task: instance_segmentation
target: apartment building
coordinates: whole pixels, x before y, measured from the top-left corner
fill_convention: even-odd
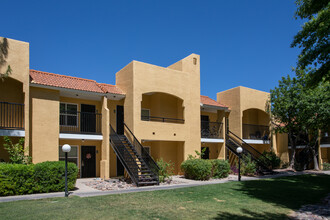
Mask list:
[[[106,178],[123,175],[125,170],[135,183],[142,184],[154,184],[158,182],[156,159],[162,158],[175,164],[175,173],[180,173],[180,165],[188,156],[205,149],[203,158],[216,159],[230,159],[234,161],[237,144],[253,147],[249,153],[257,157],[259,152],[273,148],[283,161],[288,161],[288,143],[285,135],[271,135],[269,116],[265,111],[265,104],[269,93],[241,87],[217,93],[217,101],[200,94],[200,56],[193,54],[167,67],[162,67],[137,61],[133,61],[116,73],[116,85],[112,85],[85,79],[35,70],[29,68],[29,43],[9,39],[9,54],[6,60],[13,70],[12,74],[0,83],[0,136],[10,136],[14,142],[24,136],[25,146],[34,163],[62,160],[64,156],[61,150],[61,145],[68,144],[72,147],[68,160],[78,165],[80,177],[97,177]],[[0,160],[8,161],[8,155],[3,146],[3,139],[0,137]],[[320,152],[329,155],[328,147]],[[330,157],[321,156],[323,161]]]

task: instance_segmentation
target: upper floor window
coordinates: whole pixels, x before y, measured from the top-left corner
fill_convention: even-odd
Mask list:
[[[78,120],[78,105],[76,104],[60,103],[60,125],[69,126],[77,126]]]

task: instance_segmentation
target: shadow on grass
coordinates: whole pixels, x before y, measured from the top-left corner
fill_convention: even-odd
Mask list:
[[[263,201],[272,203],[283,207],[292,209],[296,209],[300,208],[303,204],[310,204],[317,203],[329,193],[330,193],[330,188],[329,184],[330,180],[330,175],[303,175],[299,176],[296,176],[268,179],[261,181],[243,181],[239,190],[250,197],[254,197]]]
[[[267,212],[261,213],[254,212],[246,209],[241,209],[241,211],[245,214],[240,215],[232,213],[226,212],[219,212],[217,216],[217,217],[213,218],[217,220],[225,219],[236,220],[247,219],[247,220],[251,219],[257,220],[272,219],[288,219],[288,216],[284,214],[274,213]]]

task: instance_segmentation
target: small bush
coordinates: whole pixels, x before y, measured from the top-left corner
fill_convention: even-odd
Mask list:
[[[189,179],[198,180],[207,180],[211,177],[212,165],[210,161],[209,160],[197,159],[188,159],[181,164],[181,169],[183,170],[185,178]]]
[[[34,171],[34,165],[12,164],[6,164],[2,163],[1,165],[0,163],[0,196],[16,195],[20,195],[34,193],[35,191],[35,182],[33,177]]]
[[[24,143],[25,139],[24,138],[20,138],[18,142],[14,144],[8,136],[4,136],[4,149],[7,150],[8,154],[9,154],[10,162],[16,164],[30,164],[31,162],[31,157],[25,154],[29,154],[28,153],[24,148]]]
[[[323,166],[323,170],[330,170],[330,163],[324,163],[322,164]]]
[[[255,175],[256,173],[256,167],[257,167],[255,162],[253,160],[252,162],[251,156],[242,155],[241,162],[241,175],[246,175],[244,176],[251,175]],[[238,161],[237,159],[236,166],[238,169]]]
[[[268,167],[271,167],[272,169],[279,168],[281,163],[281,161],[279,157],[272,151],[265,151],[261,154],[265,157],[260,157],[261,161],[265,163]]]
[[[48,161],[36,164],[34,168],[34,176],[35,180],[38,184],[37,185],[37,192],[54,192],[63,191],[65,188],[65,161]],[[75,186],[76,178],[77,178],[78,170],[77,166],[73,163],[68,163],[68,190],[73,190]]]
[[[228,176],[230,171],[230,165],[228,161],[224,160],[214,159],[216,160],[211,160],[212,166],[212,177],[217,178],[224,178]]]
[[[158,175],[159,173],[159,180],[160,182],[164,182],[170,180],[171,182],[170,176],[173,175],[174,171],[174,163],[170,161],[168,162],[164,161],[162,157],[161,159],[157,160],[157,165],[158,165],[160,169]]]
[[[0,196],[19,195],[35,193],[52,192],[60,191],[64,191],[65,185],[65,165],[63,161],[58,161],[54,162],[45,162],[34,165],[34,164],[27,165],[19,164],[8,164],[0,163]],[[68,189],[71,190],[73,189],[75,184],[78,171],[78,169],[76,165],[72,163],[68,163]]]

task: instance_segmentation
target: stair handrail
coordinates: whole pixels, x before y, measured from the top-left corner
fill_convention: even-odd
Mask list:
[[[153,159],[150,155],[145,149],[135,136],[133,133],[126,124],[125,122],[124,125],[132,136],[134,140],[134,142],[132,143],[135,148],[138,147],[134,144],[137,143],[139,148],[139,149],[141,153],[142,158],[147,165],[154,174],[157,179],[158,182],[159,180],[159,171],[160,169],[158,165]],[[136,150],[138,150],[137,148]]]
[[[126,148],[119,136],[115,131],[111,125],[110,126],[110,144],[111,144],[117,155],[120,161],[125,168],[130,177],[134,183],[138,186],[138,176],[135,176],[133,172],[130,168],[125,162],[124,158],[123,157],[116,148],[118,148],[117,147],[113,141],[113,138],[111,137],[114,137],[119,141],[122,146],[123,151],[125,151],[125,154],[129,156],[132,161],[136,161],[135,160]],[[140,172],[140,168],[136,163],[132,163],[136,165],[137,170],[136,175],[138,175],[139,170]],[[112,145],[111,143],[112,141],[113,143]]]
[[[260,156],[262,157],[267,161],[272,162],[257,150],[251,146],[251,145],[247,143],[242,139],[235,134],[229,130],[227,131],[243,143],[253,150]]]

